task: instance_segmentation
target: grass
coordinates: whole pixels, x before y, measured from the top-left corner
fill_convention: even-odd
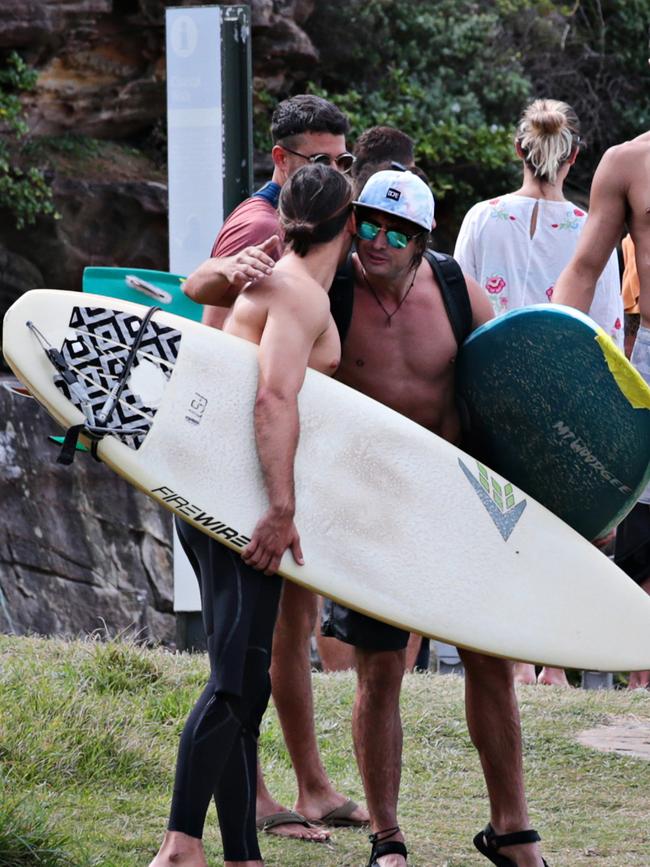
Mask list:
[[[205,658],[144,649],[128,642],[73,642],[0,636],[0,867],[146,867],[160,841],[168,811],[178,734],[208,671]],[[650,766],[648,761],[590,750],[577,744],[575,735],[616,715],[650,721],[650,694],[637,691],[561,691],[538,687],[520,688],[528,792],[533,824],[544,834],[546,858],[553,867],[648,867],[650,863]],[[488,819],[482,776],[464,724],[462,680],[452,677],[409,675],[405,681],[402,706],[406,739],[399,820],[408,833],[412,867],[479,867],[487,862],[472,848],[471,837]],[[363,797],[353,757],[349,728],[355,681],[352,674],[314,675],[319,741],[326,767],[339,789],[357,800]],[[359,867],[367,861],[368,845],[364,831],[338,830],[329,846],[287,842],[267,836],[262,841],[267,867]],[[273,710],[264,719],[261,751],[271,791],[291,806],[296,787]],[[222,863],[216,816],[211,808],[206,829],[206,848],[211,865]]]
[[[72,848],[71,841],[66,836],[54,828],[51,822],[33,800],[31,804],[21,803],[9,794],[9,785],[4,784],[0,790],[0,867],[21,867],[31,865],[41,865],[41,867],[74,867],[75,863],[68,851]]]

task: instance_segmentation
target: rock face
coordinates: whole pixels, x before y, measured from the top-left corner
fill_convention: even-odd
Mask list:
[[[39,269],[26,258],[1,246],[0,247],[0,309],[5,310],[21,295],[25,292],[43,285],[43,278]]]
[[[174,640],[175,629],[172,605],[171,516],[88,454],[78,453],[71,468],[56,463],[57,446],[47,441],[48,434],[59,433],[56,426],[35,401],[10,394],[1,384],[10,380],[0,378],[0,508],[3,519],[0,531],[0,632],[78,635],[106,628],[111,636],[123,630],[137,632],[142,638],[170,643]]]
[[[4,224],[2,239],[5,245],[33,266],[32,276],[40,275],[40,282],[25,288],[80,289],[83,268],[92,265],[120,265],[164,270],[167,266],[168,254],[167,211],[167,187],[158,181],[104,181],[92,178],[57,177],[54,182],[54,193],[61,219],[42,218],[33,229],[17,231],[8,217]],[[0,301],[9,288],[0,284]]]
[[[39,73],[36,88],[24,100],[33,139],[74,134],[102,140],[102,148],[59,154],[50,178],[60,219],[40,218],[34,226],[18,231],[11,215],[0,210],[0,316],[22,292],[39,286],[80,290],[82,270],[86,265],[114,265],[161,269],[168,268],[166,171],[132,148],[161,133],[165,125],[164,7],[196,5],[193,0],[4,0],[0,4],[0,59],[13,48]],[[15,397],[0,387],[0,504],[4,521],[0,534],[0,631],[76,634],[106,626],[112,632],[134,627],[153,640],[173,641],[172,581],[169,516],[103,466],[80,454],[71,469],[55,464],[56,450],[45,438],[56,429],[35,402]],[[302,27],[315,9],[315,0],[253,0],[251,4],[255,91],[284,96],[312,70],[319,55]]]
[[[162,0],[2,0],[0,7],[0,54],[14,48],[39,72],[36,89],[23,97],[33,138],[88,135],[106,142],[106,148],[95,158],[57,160],[51,185],[60,219],[42,218],[35,226],[17,231],[12,216],[0,209],[0,243],[10,255],[25,260],[19,270],[34,268],[20,280],[28,289],[38,272],[40,286],[79,290],[85,265],[112,265],[167,269],[168,263],[166,169],[108,142],[140,143],[163,134],[165,123],[165,6],[194,6],[194,0],[167,3]],[[319,55],[301,26],[314,11],[316,0],[253,0],[251,4],[255,91],[283,95],[308,74]],[[0,255],[0,318],[17,286],[15,277],[5,283],[3,263]],[[269,167],[260,154],[260,166]]]

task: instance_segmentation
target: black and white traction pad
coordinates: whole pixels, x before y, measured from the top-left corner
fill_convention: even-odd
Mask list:
[[[141,327],[142,319],[133,314],[96,307],[73,307],[69,325],[76,333],[76,337],[65,339],[60,351],[68,365],[78,375],[79,373],[94,415],[101,411],[107,400],[107,393],[115,386],[127,360],[131,346]],[[135,450],[142,445],[158,408],[149,406],[130,389],[127,382],[116,405],[105,426],[116,431],[115,436]],[[147,325],[131,369],[137,368],[146,354],[166,362],[159,367],[166,379],[170,379],[179,351],[182,334],[179,330],[159,325],[152,318]],[[76,406],[83,411],[80,400],[71,392],[62,376],[58,375],[54,379],[55,386]]]

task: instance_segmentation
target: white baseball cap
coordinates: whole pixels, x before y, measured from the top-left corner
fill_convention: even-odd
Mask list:
[[[433,195],[425,182],[410,171],[383,170],[375,173],[367,181],[354,204],[390,214],[413,223],[428,231],[432,230],[434,223],[434,214],[435,204]]]

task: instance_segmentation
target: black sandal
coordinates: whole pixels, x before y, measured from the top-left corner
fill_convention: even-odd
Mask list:
[[[381,830],[368,836],[372,846],[370,860],[367,867],[381,867],[377,863],[377,859],[386,855],[393,854],[402,855],[406,860],[407,856],[407,849],[404,843],[397,841],[391,841],[386,839],[400,831],[399,826],[395,826],[397,827]]]
[[[482,854],[498,867],[516,867],[515,862],[505,856],[498,854],[497,850],[502,847],[540,842],[541,838],[535,830],[529,830],[500,835],[496,834],[489,822],[485,829],[477,834],[473,840],[475,847]],[[548,867],[547,862],[542,858],[544,866]]]

